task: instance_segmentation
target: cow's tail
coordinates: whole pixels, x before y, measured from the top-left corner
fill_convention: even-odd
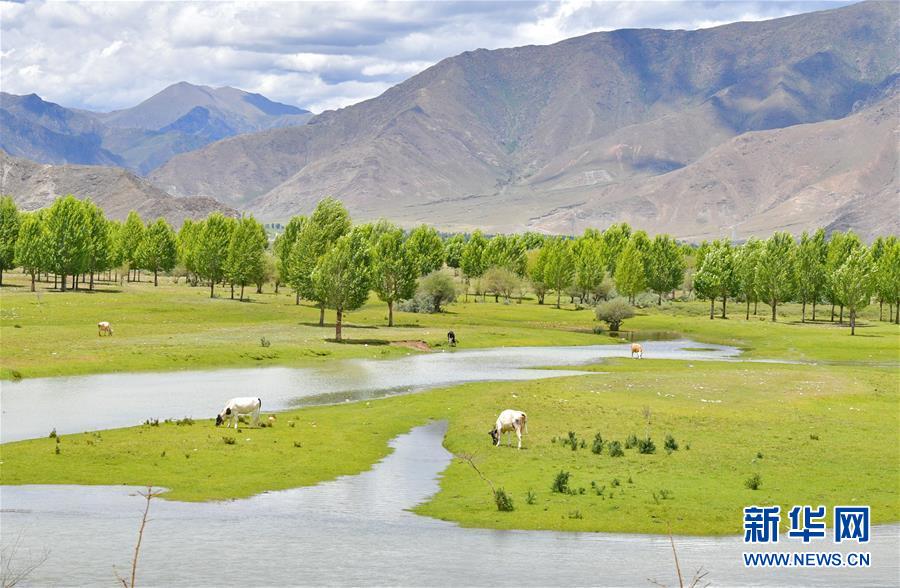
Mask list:
[[[523,412],[522,414],[522,418],[525,431],[526,435],[528,433],[527,420],[527,414]]]

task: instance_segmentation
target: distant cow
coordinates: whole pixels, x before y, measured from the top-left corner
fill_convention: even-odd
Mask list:
[[[527,434],[527,416],[525,412],[508,409],[501,412],[496,422],[495,426],[489,433],[495,446],[499,446],[502,433],[507,432],[508,446],[510,445],[510,433],[515,430],[518,440],[518,449],[521,449],[522,431],[524,430]]]
[[[447,333],[448,344],[451,346],[456,346],[457,342],[457,340],[454,332],[452,330]]]
[[[98,336],[102,336],[105,332],[107,336],[113,336],[113,330],[110,323],[106,321],[102,321],[98,323]]]
[[[261,407],[261,399],[256,397],[238,397],[228,401],[222,411],[216,416],[216,426],[223,424],[227,419],[232,419],[235,429],[238,429],[239,419],[239,415],[244,415],[253,414],[253,425],[258,424]]]
[[[642,358],[643,354],[643,348],[641,344],[637,343],[631,343],[631,354],[632,358]]]

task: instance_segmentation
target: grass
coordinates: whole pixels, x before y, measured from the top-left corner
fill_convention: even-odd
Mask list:
[[[98,292],[29,291],[21,274],[7,273],[0,301],[0,380],[122,371],[162,371],[269,365],[303,366],[331,359],[355,357],[392,358],[412,352],[410,348],[389,343],[403,341],[424,341],[433,348],[446,348],[445,333],[452,328],[459,336],[461,348],[534,345],[580,345],[615,342],[610,337],[591,333],[597,324],[591,309],[557,308],[527,299],[521,305],[472,302],[450,304],[446,313],[431,315],[395,312],[395,327],[387,328],[387,306],[373,297],[361,310],[346,314],[345,344],[332,343],[333,327],[318,328],[318,309],[303,303],[297,307],[289,292],[253,294],[250,303],[229,300],[226,288],[217,290],[219,298],[209,299],[207,289],[172,283],[169,278],[162,278],[158,289],[147,283],[100,286]],[[641,333],[664,331],[680,333],[701,342],[737,345],[751,358],[778,358],[813,361],[885,363],[900,360],[899,327],[877,320],[877,308],[871,307],[863,314],[857,336],[850,340],[848,327],[833,323],[799,324],[798,305],[786,305],[778,323],[765,321],[765,307],[760,307],[761,315],[746,321],[735,303],[729,320],[708,320],[706,302],[691,302],[639,310],[636,317],[625,322],[624,329]],[[97,337],[96,322],[110,320],[115,330],[114,337]],[[270,346],[260,344],[264,337]]]
[[[56,440],[48,438],[2,445],[2,484],[118,484],[163,486],[172,489],[165,498],[194,501],[245,497],[267,490],[286,489],[363,471],[389,452],[388,439],[430,419],[447,419],[450,424],[444,445],[455,454],[473,454],[479,469],[514,500],[515,515],[499,512],[491,492],[467,463],[453,462],[441,478],[441,491],[427,503],[416,507],[418,513],[476,527],[654,533],[664,533],[669,523],[674,533],[699,535],[739,533],[742,507],[751,504],[871,504],[876,522],[900,521],[900,505],[897,500],[900,450],[896,441],[898,397],[896,371],[855,367],[717,363],[622,359],[603,365],[605,373],[522,383],[481,383],[356,404],[307,408],[280,414],[274,428],[223,430],[204,420],[185,427],[173,423],[63,436],[55,455]],[[592,453],[590,445],[574,451],[553,438],[566,436],[569,430],[589,440],[599,431],[607,441],[650,436],[660,449],[667,433],[679,440],[679,450],[646,455],[628,448],[622,458]],[[531,416],[524,450],[491,447],[487,431],[498,408],[514,405]],[[552,493],[553,479],[561,469],[571,473],[568,484],[575,494]],[[756,473],[762,481],[758,490],[749,490],[744,482]],[[592,490],[592,482],[607,487],[601,496]],[[231,445],[222,435],[236,438]]]
[[[499,512],[493,495],[469,464],[454,461],[442,476],[440,492],[415,512],[476,527],[655,533],[709,535],[739,533],[742,507],[752,504],[871,504],[876,524],[900,520],[900,445],[897,441],[900,407],[900,328],[877,320],[877,308],[866,309],[856,338],[836,323],[800,324],[797,305],[786,305],[775,324],[735,312],[728,320],[708,320],[706,302],[665,305],[642,310],[623,326],[640,338],[658,331],[677,332],[703,343],[735,344],[753,359],[784,358],[806,362],[796,365],[620,359],[585,368],[600,373],[530,382],[478,383],[361,403],[306,408],[281,414],[273,428],[216,429],[209,420],[143,426],[0,445],[2,484],[149,484],[171,488],[165,498],[192,501],[229,499],[311,484],[367,469],[389,452],[388,440],[432,418],[450,421],[445,445],[452,453],[473,455],[479,469],[509,496],[516,513]],[[254,294],[252,303],[208,298],[207,290],[164,282],[158,289],[143,283],[93,293],[28,292],[21,277],[7,274],[0,304],[2,378],[31,377],[103,372],[310,364],[345,357],[391,357],[415,351],[386,342],[422,339],[437,349],[445,346],[445,331],[454,329],[463,348],[511,345],[571,345],[614,342],[609,336],[593,334],[592,310],[523,304],[454,303],[441,315],[395,313],[396,327],[386,328],[386,306],[375,300],[350,315],[345,335],[355,344],[332,344],[333,330],[317,327],[318,309],[294,305],[291,295]],[[530,416],[524,450],[492,448],[487,433],[498,410],[509,407],[526,411]],[[621,457],[610,457],[608,447],[631,436],[653,439],[657,451],[647,455],[629,447]],[[550,491],[558,472],[569,472],[569,494]],[[115,337],[97,338],[95,325],[100,319],[113,322]],[[574,450],[560,442],[571,432],[588,443]],[[607,448],[595,455],[591,444],[599,432]],[[677,449],[664,450],[667,434],[677,440]]]

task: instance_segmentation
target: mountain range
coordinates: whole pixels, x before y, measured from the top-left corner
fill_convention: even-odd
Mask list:
[[[10,155],[28,158],[40,163],[65,163],[121,166],[143,175],[164,163],[174,155],[200,148],[213,142],[239,134],[305,123],[312,114],[296,107],[271,101],[263,96],[228,87],[214,88],[181,82],[170,86],[134,107],[107,113],[70,109],[44,100],[34,94],[21,96],[0,92],[0,147]]]
[[[43,161],[78,151],[93,159],[87,163],[130,167],[169,194],[180,197],[208,197],[271,222],[309,211],[326,194],[343,200],[357,220],[386,217],[408,226],[423,221],[446,230],[578,232],[589,226],[601,228],[620,221],[694,241],[719,236],[737,238],[818,227],[851,228],[868,238],[877,233],[898,233],[898,75],[900,71],[900,3],[864,2],[840,8],[760,22],[742,22],[696,31],[637,29],[593,33],[551,45],[470,51],[442,61],[372,99],[312,117],[239,91],[178,84],[132,109],[103,114],[66,110],[46,102],[48,113],[26,118],[20,106],[3,110],[3,148],[13,154]],[[7,148],[7,117],[38,127],[11,133],[16,151]],[[128,142],[146,133],[154,140]]]

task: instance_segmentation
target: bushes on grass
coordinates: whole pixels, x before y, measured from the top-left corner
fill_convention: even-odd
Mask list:
[[[556,476],[553,483],[551,488],[553,492],[558,493],[569,493],[569,488],[568,483],[569,481],[570,473],[565,471],[560,471]]]
[[[624,451],[621,444],[618,440],[614,440],[609,442],[607,446],[608,452],[610,457],[620,457],[624,456]]]
[[[503,488],[498,488],[494,493],[494,498],[498,511],[505,512],[510,512],[514,510],[513,499],[505,491]]]
[[[656,449],[655,444],[650,437],[645,438],[638,441],[637,447],[639,453],[644,454],[651,454],[655,453]]]
[[[747,479],[744,483],[745,487],[751,490],[756,490],[760,488],[761,484],[761,477],[759,473],[755,473]]]

